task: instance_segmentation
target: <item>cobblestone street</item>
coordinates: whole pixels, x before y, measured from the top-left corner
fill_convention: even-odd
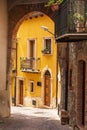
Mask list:
[[[72,130],[69,126],[63,125],[61,125],[59,118],[57,114],[57,110],[49,109],[42,109],[27,107],[12,107],[11,112],[12,113],[10,118],[6,118],[1,120],[0,123],[0,130]]]

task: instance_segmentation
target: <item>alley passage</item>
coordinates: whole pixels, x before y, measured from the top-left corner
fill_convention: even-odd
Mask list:
[[[2,121],[0,123],[0,130],[70,130],[72,129],[68,127],[70,126],[62,125],[61,124],[59,118],[57,114],[57,110],[49,109],[42,109],[27,107],[12,107],[12,113],[10,118],[2,119]]]

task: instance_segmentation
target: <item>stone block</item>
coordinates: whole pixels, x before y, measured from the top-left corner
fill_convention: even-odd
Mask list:
[[[61,124],[64,125],[69,124],[69,119],[68,112],[65,110],[61,110],[61,116],[60,121],[61,119]]]

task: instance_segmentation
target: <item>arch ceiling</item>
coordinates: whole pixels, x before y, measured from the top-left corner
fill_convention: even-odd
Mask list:
[[[12,31],[13,31],[15,27],[18,22],[18,20],[19,22],[21,18],[22,19],[25,15],[34,11],[42,12],[43,13],[47,15],[52,19],[53,19],[54,14],[51,10],[50,8],[45,7],[45,3],[46,4],[48,0],[36,0],[30,1],[32,0],[25,0],[27,1],[23,0],[14,0],[16,1],[12,0],[8,0],[8,17],[9,23],[8,25],[9,35],[11,38]]]
[[[34,4],[43,3],[47,3],[49,1],[47,0],[25,0],[27,1],[23,0],[14,0],[16,1],[12,0],[8,0],[8,8],[9,10],[13,8],[14,6],[19,5]]]

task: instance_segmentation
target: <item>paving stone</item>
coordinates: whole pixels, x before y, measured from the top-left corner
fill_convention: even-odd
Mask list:
[[[59,118],[59,116],[57,114],[57,110],[55,109],[41,109],[37,108],[25,107],[12,107],[12,113],[10,118],[6,118],[4,119],[4,123],[0,124],[0,130],[6,130],[4,129],[9,130],[73,130],[67,125],[61,125]]]

